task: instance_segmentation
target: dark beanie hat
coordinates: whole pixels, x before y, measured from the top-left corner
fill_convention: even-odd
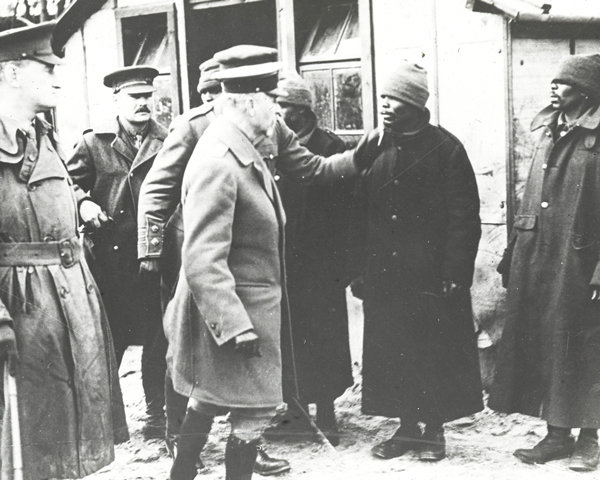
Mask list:
[[[285,72],[280,78],[278,85],[279,95],[276,99],[278,103],[286,103],[306,107],[312,110],[313,100],[313,95],[307,82],[300,75],[295,72]]]
[[[424,109],[429,96],[427,77],[427,72],[422,66],[403,60],[385,77],[380,91],[380,95],[393,97],[422,109]]]
[[[564,83],[573,86],[597,99],[600,99],[600,54],[591,54],[587,55],[573,55],[563,58],[560,64],[558,71],[552,82]]]
[[[200,76],[198,85],[197,89],[198,93],[202,93],[204,91],[212,88],[219,87],[220,89],[220,82],[217,80],[212,78],[213,73],[219,70],[220,66],[218,62],[211,58],[202,63],[199,67],[200,71]]]

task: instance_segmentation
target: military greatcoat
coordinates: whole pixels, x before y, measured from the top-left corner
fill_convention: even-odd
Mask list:
[[[393,417],[409,416],[411,420],[427,422],[445,422],[480,411],[483,407],[478,357],[469,290],[472,282],[475,258],[480,237],[479,200],[474,173],[462,143],[444,129],[428,124],[418,132],[410,135],[398,135],[386,130],[381,141],[381,152],[358,186],[358,193],[363,205],[361,225],[365,284],[364,298],[363,401],[362,408],[365,413]],[[452,299],[445,299],[442,293],[442,283],[446,279],[463,286]]]
[[[160,323],[161,311],[159,303],[150,305],[143,291],[149,287],[139,276],[139,263],[137,259],[137,208],[141,185],[166,137],[167,130],[151,118],[147,133],[138,152],[134,151],[124,137],[124,133],[116,119],[112,123],[84,134],[67,164],[69,172],[75,183],[90,195],[91,199],[99,205],[114,221],[92,235],[94,260],[91,268],[101,290],[116,344],[120,353],[128,345],[143,344],[144,326],[150,323]],[[158,296],[158,285],[155,290]]]
[[[600,428],[600,303],[591,300],[591,285],[600,286],[600,109],[590,111],[578,120],[576,125],[561,136],[554,133],[559,112],[548,106],[532,122],[532,130],[537,137],[531,168],[519,211],[514,223],[512,238],[514,244],[509,274],[506,321],[498,349],[498,358],[489,404],[495,410],[510,413],[517,412],[540,417],[553,426],[566,427]]]
[[[37,480],[48,478],[82,478],[110,463],[114,458],[113,443],[128,440],[128,434],[110,332],[98,289],[84,260],[80,259],[77,235],[77,206],[70,178],[51,138],[49,125],[38,120],[36,127],[39,149],[9,122],[0,119],[0,243],[15,245],[0,261],[0,320],[14,322],[20,365],[16,379],[19,399],[19,414],[25,480]],[[58,249],[55,256],[59,261],[52,261],[47,248],[39,247],[45,254],[44,262],[38,263],[27,255],[9,260],[21,247],[38,248],[34,242],[50,245],[61,242],[60,257]],[[2,479],[12,479],[11,458],[10,421],[5,414],[2,436]]]

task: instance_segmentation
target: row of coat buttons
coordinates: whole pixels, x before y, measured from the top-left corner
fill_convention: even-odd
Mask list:
[[[211,329],[215,330],[217,328],[217,324],[213,323],[210,324]],[[219,338],[221,335],[222,334],[218,331],[215,332],[215,337]]]

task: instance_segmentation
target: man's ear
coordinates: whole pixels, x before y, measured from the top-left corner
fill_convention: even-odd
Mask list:
[[[6,62],[0,73],[4,82],[8,84],[13,87],[19,87],[20,81],[19,66],[12,62]]]

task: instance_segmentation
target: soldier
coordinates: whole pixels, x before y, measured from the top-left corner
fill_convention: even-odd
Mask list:
[[[114,458],[114,442],[127,441],[128,435],[111,336],[98,289],[85,262],[77,232],[78,206],[89,198],[71,182],[50,124],[37,115],[56,107],[59,84],[55,69],[60,60],[54,55],[50,46],[50,37],[54,23],[9,30],[0,34],[0,208],[0,354],[16,380],[20,403],[18,415],[24,464],[23,477],[27,480],[54,478],[82,478],[109,464]],[[2,478],[12,478],[11,433],[9,416],[17,414],[6,408],[2,435]]]
[[[155,68],[143,66],[134,66],[121,69],[104,76],[104,85],[113,90],[117,116],[108,124],[86,132],[67,163],[67,167],[74,182],[91,196],[81,203],[81,217],[93,240],[92,254],[95,258],[92,269],[102,292],[113,335],[119,364],[128,345],[143,344],[141,367],[147,414],[143,431],[145,438],[163,438],[165,429],[164,406],[164,377],[166,369],[166,342],[162,329],[159,281],[158,275],[140,275],[136,252],[137,231],[136,214],[140,187],[167,135],[166,129],[157,123],[152,117],[153,80],[159,72]]]
[[[287,219],[286,228],[286,262],[290,311],[300,399],[306,410],[309,403],[317,403],[317,423],[334,447],[340,443],[334,408],[334,400],[353,384],[351,365],[345,288],[347,284],[345,277],[346,251],[352,189],[352,181],[335,185],[321,186],[303,186],[283,175],[278,182]],[[313,153],[327,157],[346,149],[344,142],[332,132],[318,127],[317,118],[313,110],[313,95],[307,82],[294,71],[280,80],[278,87],[280,94],[277,98],[285,122],[297,135],[301,144]],[[280,431],[286,432],[285,428],[272,431],[273,435]],[[307,422],[296,422],[303,425]]]

